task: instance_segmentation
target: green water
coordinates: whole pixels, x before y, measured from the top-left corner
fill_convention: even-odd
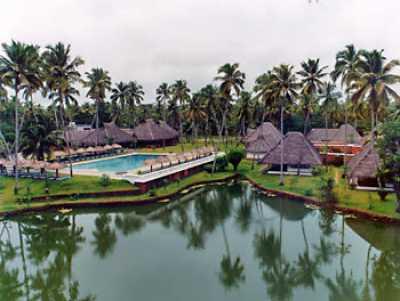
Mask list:
[[[1,222],[0,300],[160,300],[167,301],[190,300],[353,300],[400,300],[400,229],[351,220],[345,220],[340,216],[327,212],[311,211],[299,203],[263,196],[244,183],[227,186],[210,187],[168,205],[123,209],[76,211],[71,215],[39,214]]]

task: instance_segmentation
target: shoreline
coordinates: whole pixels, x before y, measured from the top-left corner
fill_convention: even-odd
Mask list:
[[[135,200],[128,200],[94,201],[81,201],[58,203],[53,204],[49,203],[41,205],[0,212],[0,218],[4,219],[21,215],[42,212],[55,211],[65,209],[79,209],[96,208],[119,207],[142,206],[160,203],[160,201],[167,200],[172,201],[206,185],[216,185],[226,183],[233,180],[241,180],[246,181],[261,192],[286,198],[292,201],[301,202],[307,205],[313,205],[319,210],[323,209],[332,210],[337,214],[348,215],[352,217],[383,224],[400,225],[400,218],[392,217],[382,214],[355,208],[341,206],[336,203],[326,203],[318,199],[294,193],[264,187],[249,177],[237,173],[222,179],[200,181],[186,185],[174,192],[167,194]],[[109,196],[119,192],[101,192],[103,193],[95,193],[100,196]],[[49,199],[55,196],[49,195]]]

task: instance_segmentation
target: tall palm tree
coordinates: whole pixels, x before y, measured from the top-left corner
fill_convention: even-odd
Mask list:
[[[301,93],[304,96],[303,99],[308,101],[303,101],[303,111],[305,116],[304,127],[304,134],[306,134],[309,127],[310,119],[310,115],[312,112],[312,106],[316,101],[316,94],[321,91],[323,84],[323,78],[328,74],[324,72],[326,70],[327,66],[320,67],[320,59],[309,59],[301,63],[301,70],[296,74],[300,75],[302,88]]]
[[[201,96],[203,98],[204,106],[204,110],[206,114],[205,128],[206,140],[206,144],[207,146],[210,134],[210,133],[212,129],[212,120],[217,128],[218,128],[219,123],[218,122],[217,112],[216,108],[217,96],[218,92],[216,87],[212,85],[209,84],[204,87],[200,90]]]
[[[252,98],[250,93],[246,91],[242,91],[240,96],[238,105],[239,105],[238,117],[239,125],[239,132],[240,136],[246,136],[247,132],[247,129],[249,126],[251,119],[252,101],[251,103]]]
[[[271,70],[261,75],[256,79],[256,83],[254,89],[256,93],[256,98],[262,103],[263,111],[261,123],[266,120],[267,114],[269,115],[269,120],[271,120],[273,115],[276,113],[277,109],[279,110],[279,104],[277,103],[277,99],[273,97],[273,94],[270,88],[271,82]]]
[[[191,123],[192,137],[193,142],[197,140],[198,134],[198,127],[202,120],[203,121],[206,117],[206,113],[205,113],[203,104],[201,101],[202,99],[200,93],[194,93],[192,97],[187,101],[187,108],[185,112],[185,117],[187,121]]]
[[[115,86],[111,91],[111,100],[116,108],[119,104],[121,110],[118,110],[119,112],[124,111],[128,96],[128,85],[121,81],[121,82],[115,84]],[[119,113],[116,114],[119,115]]]
[[[394,68],[400,66],[400,60],[393,60],[386,62],[386,59],[383,55],[383,51],[374,50],[372,51],[360,51],[360,57],[358,67],[353,77],[354,81],[352,86],[355,90],[352,99],[355,103],[364,100],[369,103],[371,116],[371,127],[372,135],[371,139],[374,139],[374,130],[378,121],[378,111],[383,106],[387,106],[392,98],[397,102],[400,102],[400,97],[392,86],[400,82],[400,76],[391,72]]]
[[[325,128],[328,129],[329,119],[329,118],[333,116],[331,115],[338,111],[338,101],[341,95],[341,93],[336,90],[336,87],[334,83],[330,82],[325,82],[322,87],[321,92],[319,95],[319,99],[321,102],[321,107],[322,111],[325,116]]]
[[[220,67],[219,66],[217,73],[219,74],[215,77],[215,81],[220,82],[219,90],[220,88],[221,96],[222,117],[221,124],[222,124],[221,131],[225,131],[225,136],[227,136],[227,121],[229,109],[233,100],[233,96],[235,95],[239,98],[241,90],[244,88],[245,78],[246,78],[245,73],[240,71],[238,62],[232,64],[228,63]],[[223,133],[220,131],[219,135],[221,140]]]
[[[86,72],[87,79],[84,83],[84,86],[88,88],[87,96],[95,101],[96,109],[96,122],[95,122],[97,131],[99,128],[99,107],[101,103],[103,103],[106,97],[106,92],[111,90],[111,79],[107,71],[101,68],[93,68],[90,72]],[[98,135],[96,135],[96,147],[98,143]]]
[[[54,108],[58,107],[59,112],[57,114],[57,109],[55,111],[56,127],[64,131],[65,134],[66,125],[65,121],[67,117],[65,107],[69,107],[73,104],[77,105],[77,101],[75,97],[79,95],[79,91],[74,86],[80,79],[81,76],[77,68],[85,63],[79,56],[75,57],[71,57],[71,49],[70,45],[65,45],[60,42],[53,46],[48,45],[42,55],[45,84],[44,90],[45,94],[49,94],[49,98],[53,101]],[[70,148],[71,150],[70,140],[66,136],[67,150],[70,155]],[[70,158],[69,162],[70,174],[71,178],[73,175],[71,155]],[[61,123],[60,125],[58,121],[57,115],[59,115]]]
[[[284,185],[283,168],[283,155],[284,151],[283,146],[284,122],[283,117],[285,106],[291,105],[295,100],[298,95],[297,90],[299,86],[293,66],[284,64],[278,66],[273,68],[271,75],[271,79],[270,90],[273,98],[277,99],[280,104],[280,121],[280,125],[282,137],[281,140],[281,153],[280,176],[280,185]]]
[[[182,114],[184,107],[186,103],[190,98],[190,89],[188,88],[186,80],[177,80],[171,87],[171,94],[173,99],[176,103],[178,110],[178,118],[179,130],[181,141],[182,141],[184,136],[183,133],[183,125]],[[183,145],[182,143],[182,147],[183,149]]]
[[[352,83],[355,72],[359,63],[359,53],[353,45],[347,45],[344,50],[337,53],[335,66],[333,72],[331,72],[331,77],[335,83],[340,77],[341,81],[341,87],[344,88],[346,94],[345,105],[351,97],[352,89]],[[348,112],[346,104],[345,107],[345,124],[349,123],[348,122]],[[345,127],[345,139],[347,142],[347,127]],[[346,160],[344,162],[346,165]]]
[[[140,105],[144,98],[144,91],[142,86],[135,81],[131,81],[127,83],[128,89],[128,94],[127,103],[129,107],[129,110],[132,114],[132,119],[133,121],[132,126],[135,127],[136,125],[137,118],[136,117],[136,105]]]
[[[20,132],[21,126],[19,122],[19,111],[20,103],[19,94],[21,90],[23,91],[30,85],[41,86],[41,80],[39,72],[40,58],[37,46],[27,44],[13,41],[9,44],[2,44],[4,55],[0,56],[0,76],[4,81],[9,83],[15,94],[15,166],[17,171],[18,169],[18,155],[20,143]],[[18,172],[15,172],[15,192],[17,195],[19,189],[18,182]]]
[[[166,122],[167,120],[166,112],[167,114],[166,107],[168,102],[170,98],[170,88],[167,83],[162,83],[156,90],[156,97],[157,101],[159,101],[163,109],[162,116],[163,121]]]

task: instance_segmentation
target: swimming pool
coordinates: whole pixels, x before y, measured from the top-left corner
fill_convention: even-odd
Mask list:
[[[85,163],[81,163],[74,166],[73,167],[74,170],[94,170],[100,172],[111,172],[115,173],[122,172],[127,172],[139,168],[144,165],[144,161],[148,159],[153,159],[159,157],[159,155],[145,154],[131,154],[133,155],[120,156],[120,157],[100,159],[92,162]]]

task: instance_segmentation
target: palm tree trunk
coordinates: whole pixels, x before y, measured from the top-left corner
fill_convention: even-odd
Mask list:
[[[96,146],[98,146],[98,137],[99,121],[99,100],[96,100]]]
[[[66,131],[65,116],[65,112],[63,99],[63,95],[60,89],[59,91],[59,96],[61,101],[60,108],[60,114],[62,129],[63,133],[68,133],[68,131]],[[68,162],[70,173],[70,177],[73,177],[72,159],[71,156],[71,141],[70,137],[65,137],[66,142],[67,146]]]
[[[24,283],[26,296],[26,300],[30,301],[30,287],[28,281],[29,281],[27,273],[26,259],[25,256],[24,244],[22,234],[20,222],[18,222],[19,244],[20,242],[20,252],[22,261],[24,276]]]
[[[283,115],[284,107],[282,103],[281,108],[280,120],[281,132],[281,140],[280,142],[281,146],[280,163],[280,185],[283,186],[284,184],[283,166],[283,157],[284,153],[283,136],[284,132],[283,131],[283,126],[284,122],[283,119]]]
[[[18,110],[19,104],[18,94],[19,92],[18,84],[16,82],[15,87],[15,182],[14,193],[18,195],[19,184],[18,163],[19,142],[20,131],[19,126],[19,114]]]

